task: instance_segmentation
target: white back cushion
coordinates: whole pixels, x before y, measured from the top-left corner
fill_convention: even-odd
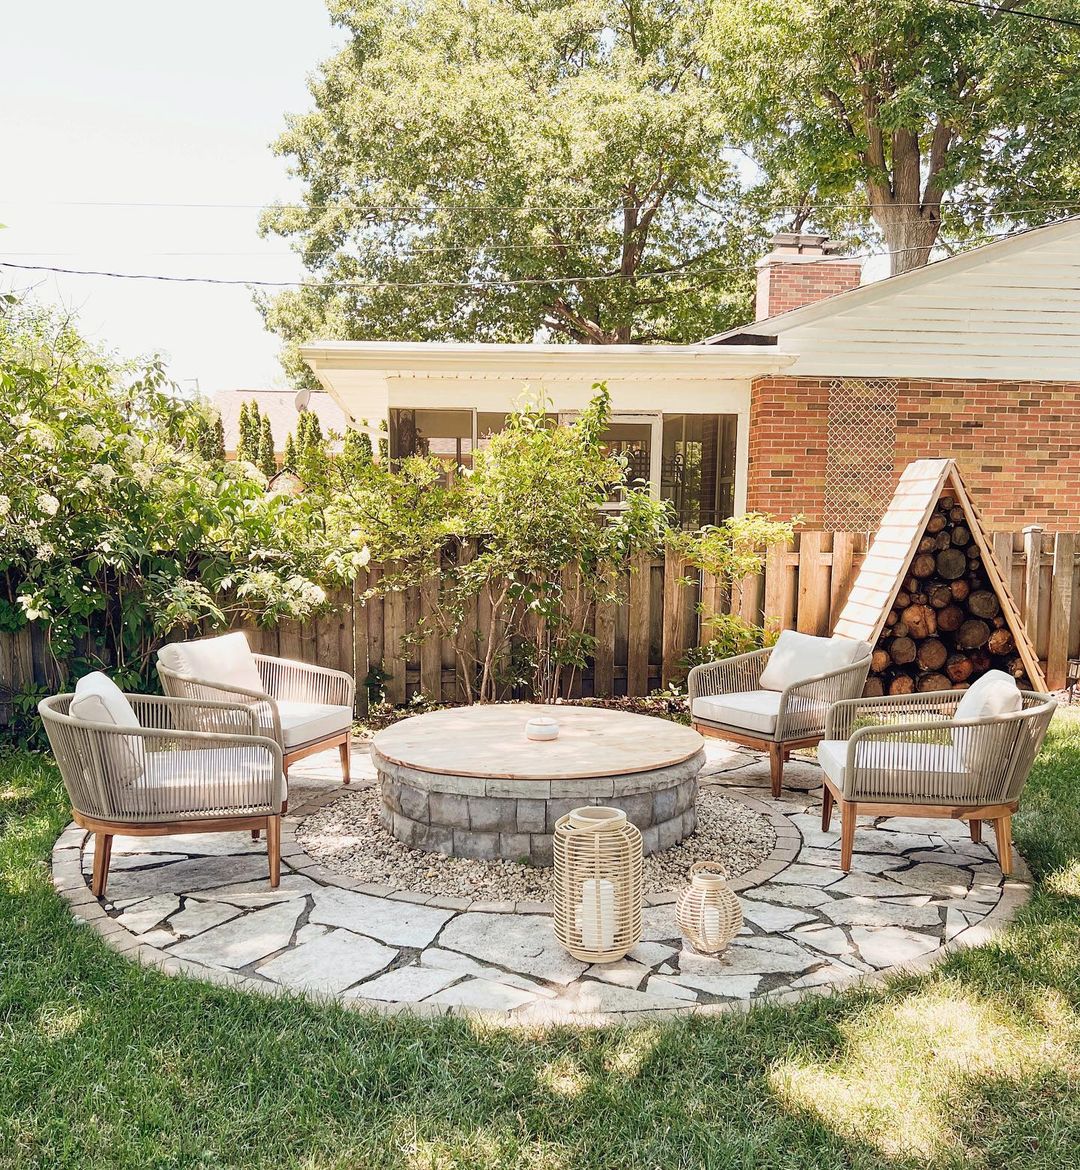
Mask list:
[[[101,672],[94,672],[78,680],[68,713],[76,719],[123,728],[140,728],[140,723],[128,700],[113,681]],[[104,758],[113,778],[120,784],[130,784],[141,774],[144,761],[144,745],[141,737],[107,735],[102,737]]]
[[[955,720],[972,720],[1002,716],[1022,710],[1023,699],[1014,679],[1008,673],[992,669],[982,676],[964,693],[954,713]],[[1006,725],[999,730],[960,728],[954,734],[954,742],[963,759],[973,768],[988,766],[988,760],[983,758],[988,750],[996,757],[1010,750],[1019,732],[1020,721],[1014,721],[1011,731]]]
[[[243,632],[239,631],[225,635],[183,643],[174,643],[161,647],[157,653],[159,662],[167,668],[186,678],[262,692],[264,688],[256,663]]]
[[[956,708],[954,718],[958,720],[972,720],[998,716],[1020,711],[1022,707],[1022,696],[1013,678],[1001,670],[991,670],[984,674],[965,691]]]
[[[868,652],[865,643],[838,637],[824,638],[786,630],[781,632],[759,681],[759,686],[764,689],[779,691],[812,677],[849,666]]]

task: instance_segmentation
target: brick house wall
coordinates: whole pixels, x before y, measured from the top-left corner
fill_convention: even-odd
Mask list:
[[[946,379],[890,379],[896,386],[896,421],[893,453],[894,479],[909,460],[922,457],[954,458],[989,527],[1015,531],[1032,523],[1053,530],[1080,531],[1080,382],[1016,382]],[[784,516],[802,513],[810,527],[822,527],[826,482],[831,378],[773,377],[756,379],[751,393],[747,508]]]

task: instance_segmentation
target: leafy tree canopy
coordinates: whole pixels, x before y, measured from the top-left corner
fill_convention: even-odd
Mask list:
[[[862,224],[889,246],[893,273],[925,265],[936,240],[961,241],[1014,226],[1042,223],[1076,207],[1080,164],[1080,30],[998,11],[988,12],[939,0],[828,0],[716,0],[706,51],[727,108],[739,115],[739,125],[766,177],[760,193],[773,202],[792,204],[792,227],[812,218],[821,227],[850,238],[852,224]],[[1058,0],[1053,15],[1080,17],[1078,0]],[[997,9],[1023,7],[1015,0],[998,0]]]
[[[312,337],[521,341],[538,334],[585,343],[691,341],[747,317],[752,284],[750,262],[761,251],[756,218],[740,208],[738,171],[728,150],[727,115],[699,55],[710,6],[703,0],[499,0],[473,5],[450,0],[374,3],[333,0],[330,13],[350,37],[341,52],[325,62],[311,83],[314,109],[291,119],[277,146],[306,185],[302,205],[269,208],[263,230],[292,240],[314,278],[314,287],[288,292],[262,304],[267,322],[293,347],[285,356],[294,373],[302,373],[294,344]],[[330,281],[384,285],[334,291]]]

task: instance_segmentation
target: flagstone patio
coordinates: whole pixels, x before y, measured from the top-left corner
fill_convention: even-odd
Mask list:
[[[815,764],[795,759],[786,767],[784,799],[769,798],[767,762],[757,755],[712,741],[701,780],[770,818],[777,843],[762,865],[731,883],[741,894],[746,926],[721,957],[701,956],[683,945],[674,919],[674,892],[647,896],[642,941],[621,963],[590,966],[571,957],[556,944],[545,902],[480,902],[364,884],[331,873],[308,857],[296,842],[296,826],[305,815],[342,795],[336,751],[297,763],[290,774],[290,814],[283,833],[283,877],[277,891],[267,885],[265,846],[246,833],[115,839],[108,899],[98,902],[88,888],[94,840],[73,825],[61,835],[53,852],[53,882],[74,910],[116,949],[164,970],[270,994],[301,992],[365,1008],[433,1014],[479,1012],[492,1019],[515,1023],[592,1022],[726,1011],[768,998],[786,1000],[933,963],[949,948],[985,942],[1029,895],[1024,863],[1004,882],[992,849],[971,842],[962,823],[890,819],[857,830],[853,871],[846,876],[838,869],[839,831],[820,831],[820,774]],[[353,786],[375,782],[370,759],[363,745],[354,751]]]

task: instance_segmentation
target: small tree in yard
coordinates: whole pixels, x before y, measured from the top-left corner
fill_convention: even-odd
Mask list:
[[[703,527],[696,531],[669,530],[666,544],[687,565],[712,575],[729,599],[735,586],[745,578],[761,572],[764,566],[766,549],[777,544],[792,544],[800,516],[788,521],[758,513],[748,513],[725,520],[721,525]],[[702,622],[709,627],[710,636],[701,646],[689,652],[683,661],[688,667],[698,661],[714,661],[761,648],[769,637],[771,632],[732,613],[703,613]],[[690,586],[691,580],[687,579],[683,583]]]
[[[597,603],[618,600],[620,576],[634,553],[658,548],[665,525],[664,508],[643,489],[626,487],[626,466],[606,452],[601,439],[611,412],[607,388],[599,385],[591,404],[571,426],[553,424],[541,402],[516,410],[484,450],[476,453],[473,468],[447,485],[438,459],[419,457],[404,460],[397,472],[371,462],[364,479],[344,486],[325,510],[337,569],[346,574],[373,558],[385,567],[374,594],[416,587],[426,590],[427,614],[412,636],[417,641],[437,631],[453,644],[465,686],[465,701],[494,701],[510,680],[526,681],[537,700],[549,702],[561,695],[573,672],[582,668],[593,649],[592,619]],[[487,637],[477,629],[473,615],[479,602],[490,616]],[[615,495],[623,506],[612,515],[601,508]]]
[[[257,466],[268,479],[277,473],[277,464],[275,452],[275,446],[269,416],[263,415],[260,422],[259,444]]]

